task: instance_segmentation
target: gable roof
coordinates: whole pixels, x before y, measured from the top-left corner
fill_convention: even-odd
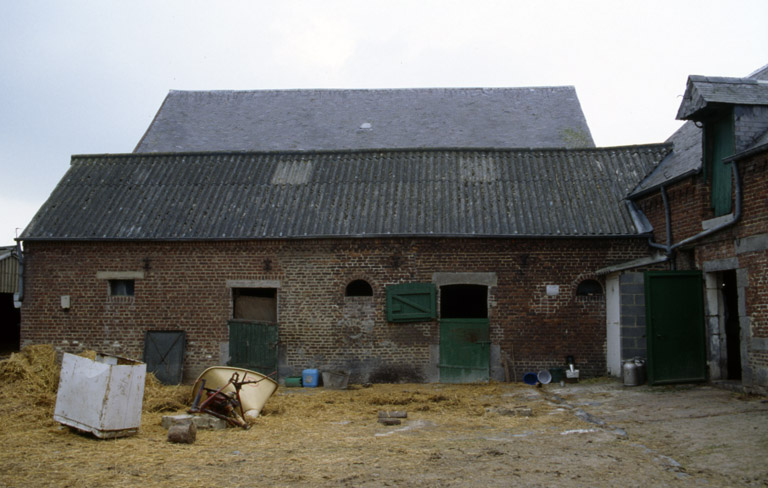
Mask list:
[[[702,113],[714,105],[721,104],[754,105],[768,105],[768,82],[751,78],[710,77],[691,75],[688,80],[685,94],[677,115],[677,119],[686,120],[698,120]]]
[[[746,78],[734,78],[690,76],[687,85],[686,93],[679,109],[677,118],[695,118],[701,115],[706,108],[718,103],[726,103],[768,105],[768,91],[764,91],[768,84],[768,64],[752,73]],[[687,120],[666,142],[674,145],[674,150],[649,174],[632,191],[628,198],[637,198],[657,189],[662,185],[671,183],[700,172],[702,167],[702,131],[693,120]],[[752,147],[759,146],[766,134],[756,140]],[[760,97],[759,103],[754,103],[756,95]]]
[[[135,151],[141,153],[158,152],[323,150],[336,150],[475,147],[521,148],[538,147],[594,147],[594,143],[573,86],[558,87],[510,88],[441,88],[419,89],[337,90],[187,91],[170,91]]]
[[[71,167],[22,235],[21,240],[196,240],[403,236],[513,237],[534,236],[591,237],[639,235],[622,199],[637,180],[669,152],[667,144],[597,149],[551,150],[406,150],[326,152],[127,154],[73,156]]]

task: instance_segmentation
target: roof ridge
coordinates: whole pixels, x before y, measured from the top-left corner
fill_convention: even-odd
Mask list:
[[[520,153],[553,152],[603,152],[630,149],[649,149],[674,146],[671,142],[663,142],[659,143],[646,143],[642,144],[598,147],[578,147],[574,148],[562,147],[548,147],[540,148],[536,147],[520,148],[488,147],[429,147],[395,148],[338,149],[309,149],[305,150],[297,149],[286,150],[248,151],[227,150],[223,151],[194,151],[172,152],[139,152],[117,153],[81,154],[72,154],[70,159],[81,158],[97,158],[101,157],[122,158],[138,158],[153,157],[215,155],[286,155],[295,154],[302,155],[317,154],[392,153],[415,152],[497,152]]]
[[[538,86],[510,87],[484,87],[480,86],[468,87],[409,87],[397,88],[393,87],[387,88],[300,88],[278,89],[226,89],[192,90],[170,89],[168,94],[221,94],[240,93],[244,94],[251,93],[292,93],[301,92],[310,93],[355,92],[404,92],[427,91],[522,91],[534,89],[575,89],[575,85],[540,85]]]

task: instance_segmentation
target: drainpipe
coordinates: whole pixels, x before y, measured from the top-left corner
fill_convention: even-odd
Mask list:
[[[24,298],[24,280],[23,276],[24,266],[24,259],[21,246],[21,241],[16,238],[16,247],[15,254],[18,260],[18,289],[14,296],[14,305],[19,309]]]
[[[666,239],[666,244],[661,244],[654,242],[652,237],[649,236],[648,243],[651,247],[662,250],[669,256],[672,251],[671,216],[670,207],[666,190],[666,186],[662,185],[660,190],[663,202],[665,217]]]
[[[742,188],[737,164],[734,160],[731,164],[733,177],[735,183],[734,204],[734,211],[730,219],[718,225],[687,238],[675,244],[672,244],[671,225],[670,209],[665,186],[661,186],[661,193],[665,210],[667,240],[666,244],[661,244],[654,242],[652,237],[650,237],[648,243],[651,247],[663,250],[669,258],[677,248],[689,244],[735,224],[740,220],[742,211]]]
[[[733,225],[739,221],[742,213],[742,191],[740,177],[738,170],[737,164],[734,160],[731,164],[733,176],[735,181],[734,210],[732,218],[725,222],[712,228],[706,230],[694,236],[687,238],[671,247],[672,250],[695,241]]]

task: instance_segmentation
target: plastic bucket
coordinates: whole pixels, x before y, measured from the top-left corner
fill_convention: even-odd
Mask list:
[[[543,384],[548,384],[552,381],[552,377],[549,371],[547,370],[543,370],[538,372],[537,377],[539,382]]]
[[[319,381],[320,377],[318,369],[304,369],[302,375],[302,383],[304,387],[315,387],[319,386]]]
[[[346,389],[348,384],[349,377],[349,373],[341,371],[322,371],[323,384],[325,388],[332,389]]]
[[[285,386],[288,387],[301,387],[302,385],[302,377],[298,377],[294,376],[295,377],[286,377],[285,380]]]
[[[535,385],[539,383],[537,374],[532,372],[529,372],[524,374],[523,378],[523,382],[529,385]]]

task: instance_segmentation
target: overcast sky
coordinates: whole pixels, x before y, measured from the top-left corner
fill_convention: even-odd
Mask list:
[[[186,0],[66,1],[0,0],[0,245],[11,245],[67,170],[71,154],[132,152],[169,90],[343,88],[575,86],[597,146],[607,146],[663,142],[680,124],[675,118],[688,75],[745,76],[768,63],[768,0],[691,1],[546,1],[392,1]]]

